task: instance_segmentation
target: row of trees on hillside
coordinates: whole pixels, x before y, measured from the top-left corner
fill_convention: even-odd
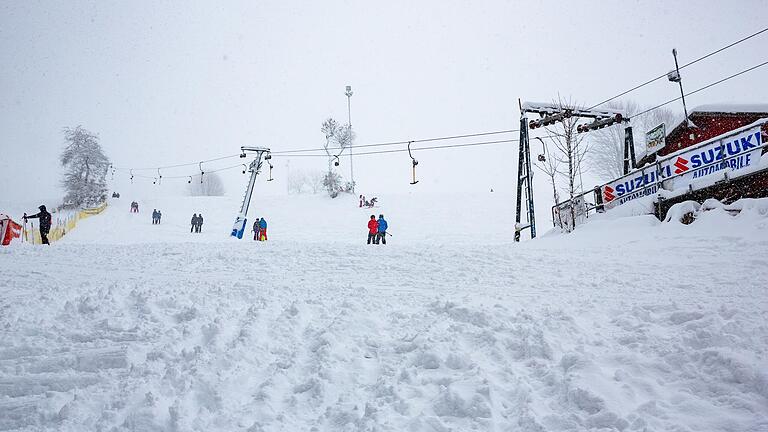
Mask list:
[[[327,173],[322,170],[311,170],[307,171],[293,171],[288,174],[288,189],[289,193],[298,194],[309,192],[316,194],[325,188],[324,183]]]

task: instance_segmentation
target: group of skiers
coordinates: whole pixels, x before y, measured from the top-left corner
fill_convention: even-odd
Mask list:
[[[139,206],[138,202],[134,201],[132,202],[131,203],[130,212],[134,213],[138,213],[139,211]]]
[[[383,214],[380,214],[378,220],[376,219],[375,215],[371,215],[368,224],[368,237],[367,244],[386,244],[386,236],[388,227],[388,223],[384,218]]]
[[[254,241],[267,241],[267,224],[266,219],[257,217],[254,222],[252,231],[254,234]]]
[[[191,228],[190,233],[200,233],[202,228],[203,222],[203,218],[202,214],[198,214],[194,213],[192,217],[191,222]]]
[[[371,215],[368,224],[368,237],[367,244],[386,244],[386,239],[388,224],[381,213],[377,220],[375,215]],[[51,225],[51,215],[46,209],[45,205],[40,205],[38,214],[30,215],[24,214],[23,218],[25,222],[29,219],[40,218],[40,229],[41,239],[43,244],[50,244],[47,236],[50,231]],[[263,218],[256,218],[253,225],[254,241],[267,241],[267,221]],[[203,225],[203,215],[195,213],[192,217],[191,222],[191,228],[190,232],[200,233]],[[153,224],[159,224],[162,215],[159,210],[153,209]],[[131,206],[131,212],[138,212],[138,203],[132,201]]]
[[[374,207],[377,201],[377,197],[373,197],[369,200],[368,201],[364,195],[360,195],[359,198],[359,207],[361,208],[363,207],[370,208]]]

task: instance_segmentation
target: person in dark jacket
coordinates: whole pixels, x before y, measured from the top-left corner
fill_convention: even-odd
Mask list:
[[[375,215],[371,215],[368,224],[368,231],[369,229],[367,244],[375,243],[378,233],[378,223],[376,219]]]
[[[254,236],[254,241],[258,241],[259,239],[260,233],[260,229],[259,225],[260,219],[257,217],[254,222],[252,232],[253,230]]]
[[[203,218],[202,214],[199,214],[198,217],[198,222],[196,228],[196,232],[199,233],[200,233],[202,228],[203,222]]]
[[[157,224],[158,222],[158,213],[157,209],[153,209],[152,216],[152,224]]]
[[[260,232],[259,239],[261,241],[267,241],[267,223],[265,219],[260,217],[259,222],[259,228]]]
[[[386,243],[386,231],[388,227],[388,224],[384,218],[383,214],[380,214],[377,223],[377,238],[375,242],[377,245],[380,242],[385,245]]]
[[[193,215],[191,221],[191,226],[190,233],[192,233],[195,231],[197,224],[197,222],[198,218],[196,213],[194,214]]]
[[[155,223],[160,224],[161,220],[161,217],[162,215],[160,210],[157,210],[157,222]]]
[[[36,218],[40,219],[39,227],[42,243],[43,244],[51,245],[50,244],[47,236],[50,231],[51,225],[51,215],[46,209],[45,205],[41,205],[39,208],[40,212],[36,214],[32,215],[28,215],[24,214],[23,218],[24,220]]]

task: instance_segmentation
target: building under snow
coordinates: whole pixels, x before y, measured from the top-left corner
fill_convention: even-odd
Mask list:
[[[700,143],[734,130],[753,123],[762,118],[768,118],[768,104],[712,104],[695,107],[690,113],[687,124],[683,119],[667,128],[666,146],[657,153],[660,158],[680,150]],[[639,167],[655,162],[657,155],[653,154],[644,157],[637,163]],[[762,126],[763,135],[768,135],[768,123]]]

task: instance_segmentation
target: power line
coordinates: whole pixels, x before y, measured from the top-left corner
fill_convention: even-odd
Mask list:
[[[685,94],[685,97],[699,92],[746,73],[768,64],[768,61],[762,63],[749,68],[714,82],[709,84],[690,92]],[[642,115],[676,101],[682,99],[682,96],[680,96],[648,109],[639,113],[634,115],[637,116]]]
[[[699,62],[734,46],[768,31],[768,27],[767,27],[741,39],[709,53],[679,67],[681,69]],[[587,109],[590,110],[627,94],[652,83],[667,76],[665,72],[663,75],[658,76],[610,98],[603,101]]]

